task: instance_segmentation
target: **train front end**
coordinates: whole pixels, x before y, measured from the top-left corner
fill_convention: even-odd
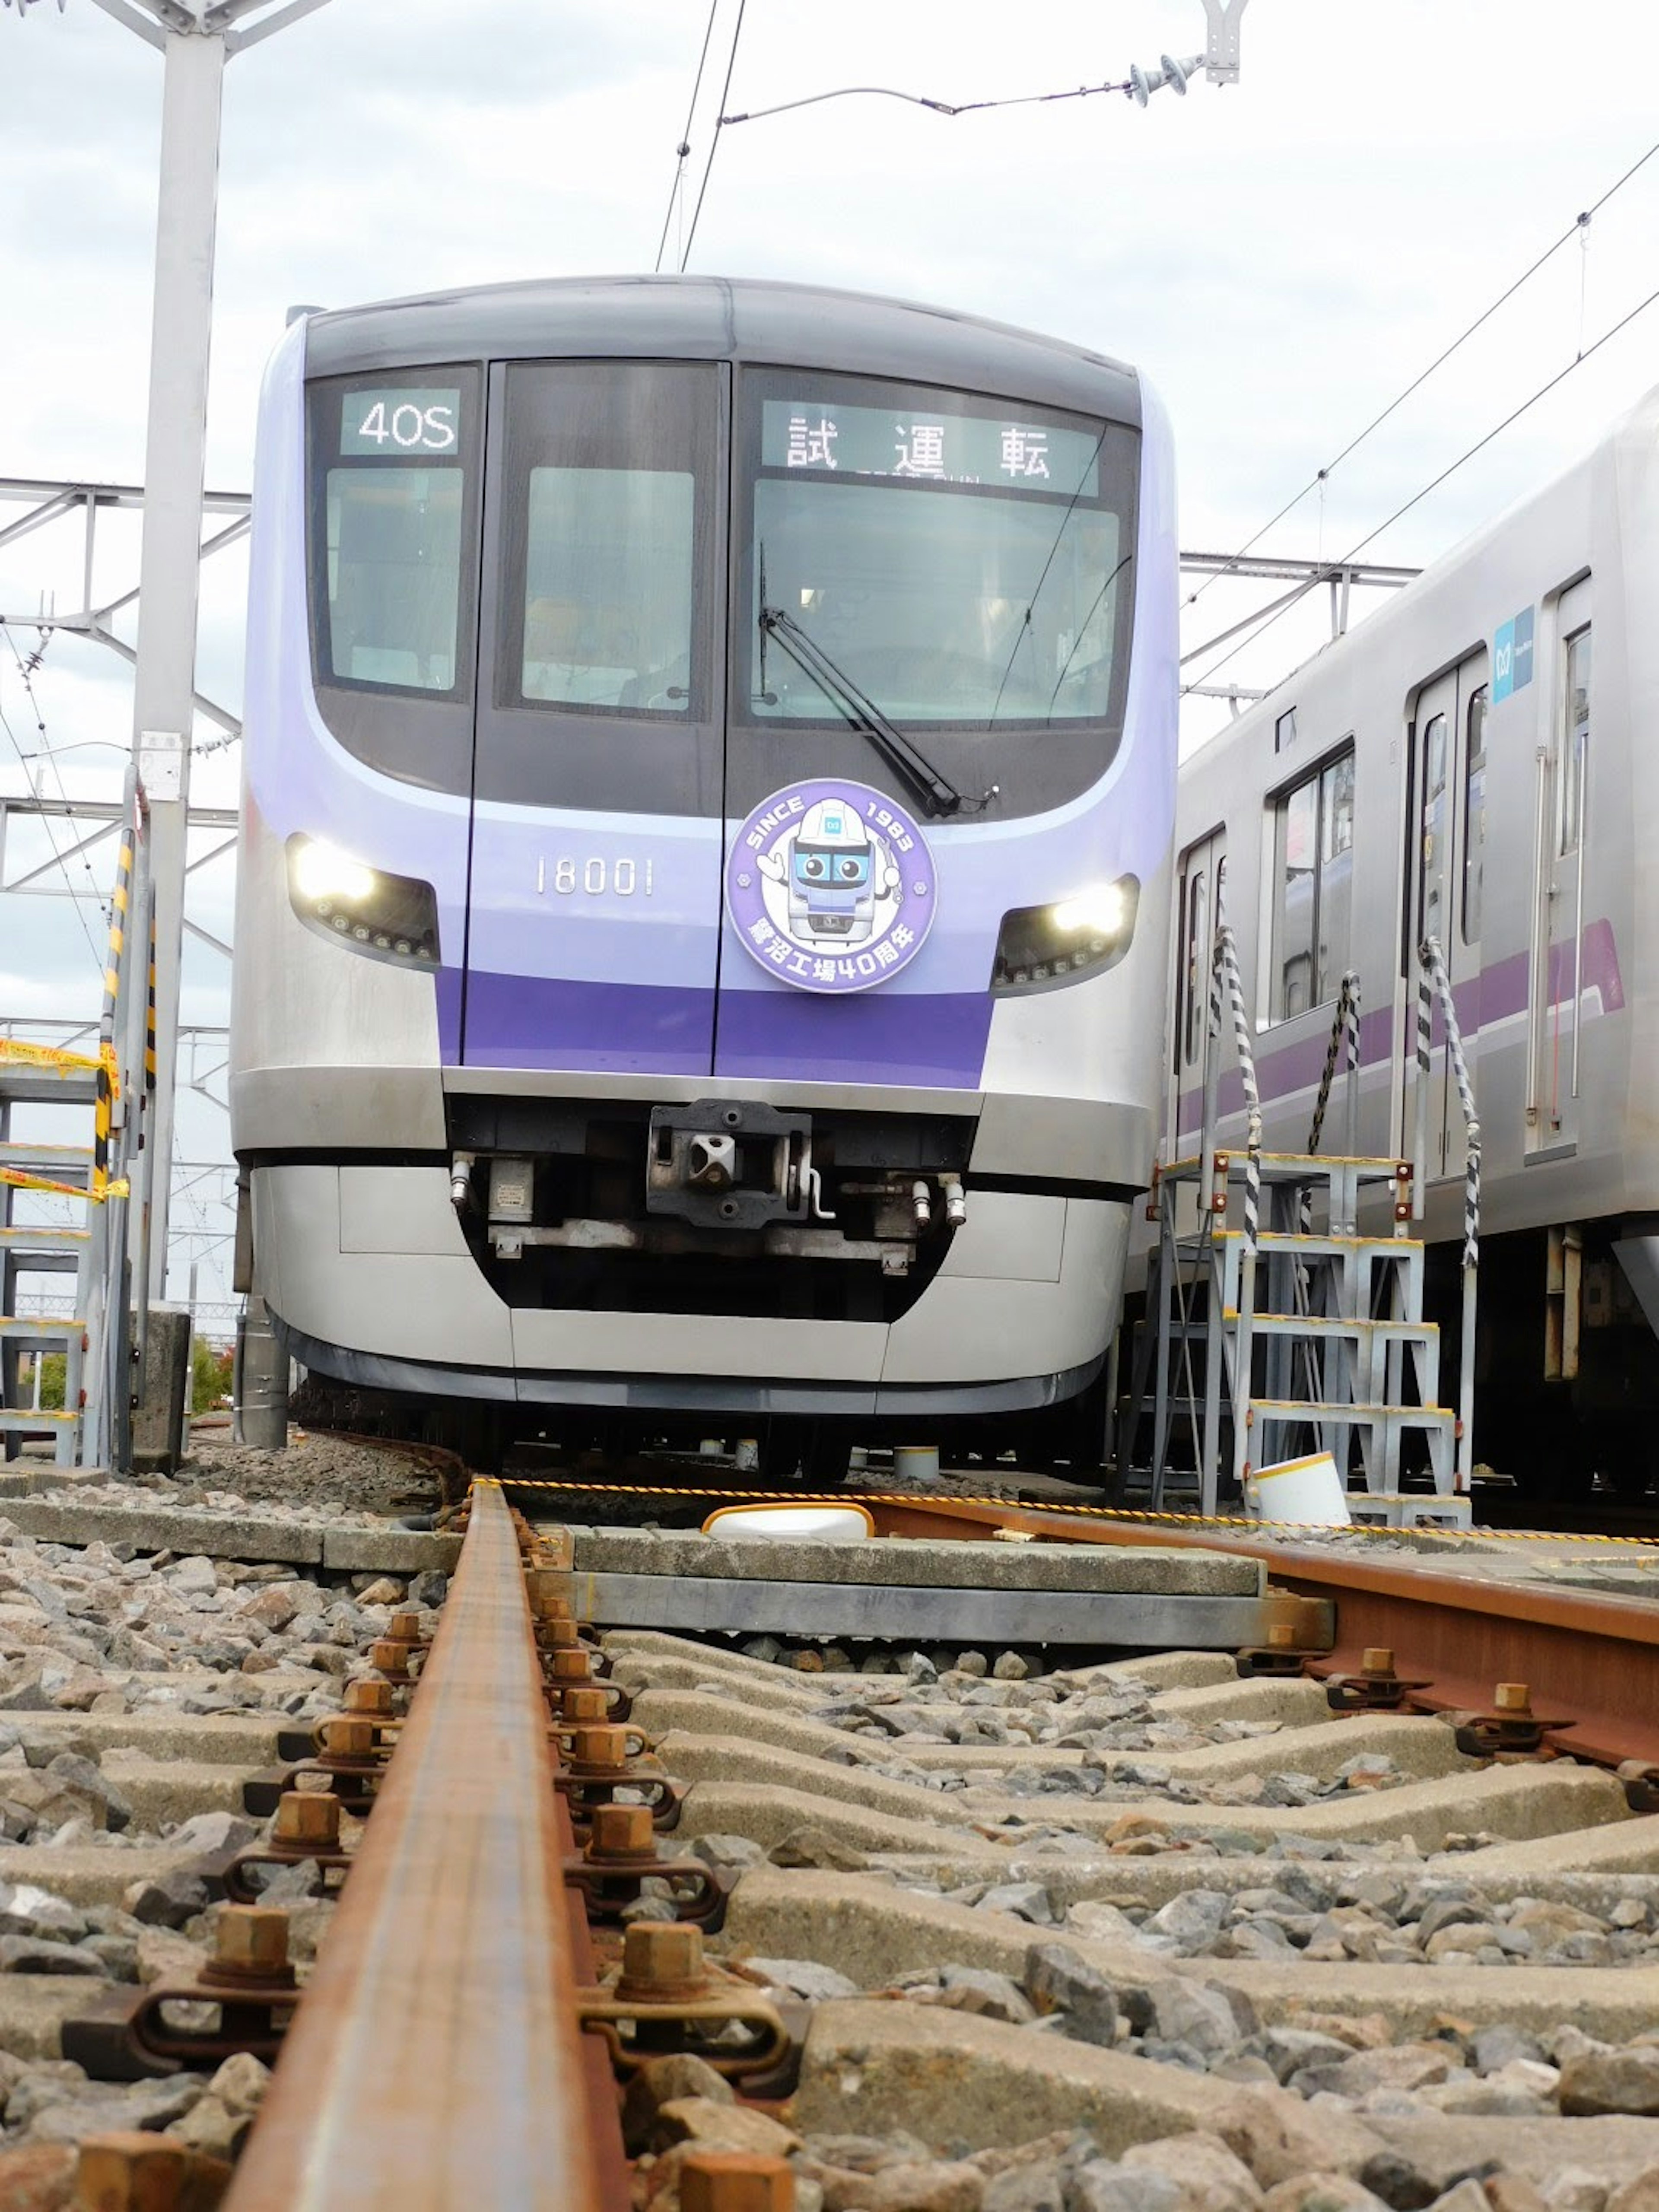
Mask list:
[[[1102,357],[965,318],[794,287],[685,279],[548,283],[312,318],[291,330],[266,379],[257,471],[231,1100],[258,1290],[307,1365],[350,1382],[512,1409],[518,1425],[798,1431],[1007,1423],[1030,1439],[1086,1400],[1115,1323],[1129,1208],[1150,1175],[1159,1085],[1176,724],[1175,507],[1167,432],[1141,381]]]

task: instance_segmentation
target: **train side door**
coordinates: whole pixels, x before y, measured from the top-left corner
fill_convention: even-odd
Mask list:
[[[725,668],[721,612],[726,507],[723,474],[730,372],[720,362],[626,361],[498,362],[490,371],[485,521],[462,1058],[477,1066],[707,1077],[711,1068],[719,940]]]
[[[1187,848],[1178,866],[1178,904],[1174,949],[1176,986],[1171,996],[1171,1079],[1166,1121],[1168,1157],[1177,1157],[1197,1141],[1203,1116],[1206,1042],[1211,964],[1215,933],[1224,916],[1226,832],[1219,828]]]
[[[1409,938],[1405,1073],[1404,1149],[1413,1152],[1421,1110],[1425,1122],[1425,1171],[1430,1181],[1462,1175],[1467,1154],[1464,1121],[1443,1011],[1436,996],[1431,1016],[1431,1065],[1425,1097],[1419,1101],[1415,1046],[1420,949],[1431,939],[1437,946],[1451,988],[1467,1066],[1474,1073],[1480,1026],[1480,948],[1485,885],[1487,664],[1484,650],[1423,688],[1417,701],[1407,883]]]
[[[1561,595],[1555,606],[1549,666],[1541,671],[1547,719],[1538,752],[1534,847],[1536,856],[1533,953],[1528,1000],[1529,1078],[1526,1121],[1528,1153],[1543,1153],[1577,1144],[1585,887],[1583,867],[1585,806],[1593,699],[1589,583],[1588,579]]]

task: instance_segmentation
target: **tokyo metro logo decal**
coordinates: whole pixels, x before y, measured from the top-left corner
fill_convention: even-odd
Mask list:
[[[934,866],[917,823],[901,805],[881,793],[854,782],[813,781],[787,786],[751,811],[737,835],[726,867],[726,896],[732,921],[752,957],[787,981],[805,990],[836,994],[866,990],[890,978],[914,960],[931,927],[937,899]]]

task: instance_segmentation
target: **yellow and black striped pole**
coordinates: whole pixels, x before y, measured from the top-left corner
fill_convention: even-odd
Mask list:
[[[153,1101],[157,1084],[156,1038],[156,924],[155,907],[152,900],[149,911],[148,986],[144,1066],[146,1097]]]
[[[114,1107],[119,1095],[119,1066],[114,1042],[116,1015],[120,996],[120,981],[130,912],[134,850],[133,831],[129,825],[123,833],[112,901],[100,1024],[92,1196],[100,1201],[108,1194],[111,1140]]]

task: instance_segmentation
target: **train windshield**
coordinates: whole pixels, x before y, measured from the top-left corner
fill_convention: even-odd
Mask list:
[[[932,388],[769,372],[749,407],[752,494],[743,708],[754,722],[827,722],[839,712],[831,693],[801,662],[768,644],[761,600],[781,611],[899,727],[1003,731],[1109,723],[1120,717],[1133,592],[1133,433],[1127,428]]]
[[[381,379],[344,379],[317,388],[313,407],[313,532],[318,672],[325,682],[345,686],[456,696],[465,686],[459,643],[474,564],[463,556],[472,474],[469,464],[476,438],[477,376],[471,370],[434,370]]]

